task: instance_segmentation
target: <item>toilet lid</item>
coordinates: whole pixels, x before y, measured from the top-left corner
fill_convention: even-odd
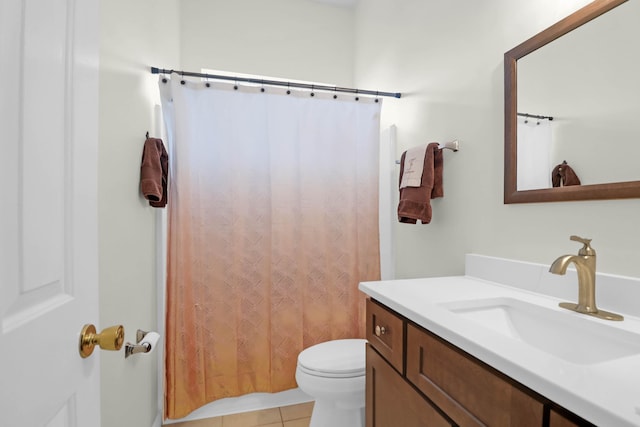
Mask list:
[[[301,352],[298,357],[298,366],[310,374],[314,374],[320,376],[339,376],[352,377],[365,375],[365,345],[367,341],[363,339],[344,339],[330,341],[318,344],[308,348]]]

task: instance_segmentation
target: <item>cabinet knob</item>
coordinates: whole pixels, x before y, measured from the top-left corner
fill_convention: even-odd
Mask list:
[[[386,332],[386,330],[384,326],[376,325],[375,330],[375,335],[379,337],[382,335],[384,335]]]

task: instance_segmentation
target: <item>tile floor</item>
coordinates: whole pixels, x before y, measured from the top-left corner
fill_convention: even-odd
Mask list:
[[[308,427],[313,406],[313,402],[301,404],[231,415],[184,422],[166,425],[168,427],[272,427]]]

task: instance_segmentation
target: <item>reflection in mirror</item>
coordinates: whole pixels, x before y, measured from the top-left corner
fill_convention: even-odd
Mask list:
[[[640,156],[640,127],[636,124],[640,118],[640,47],[637,42],[640,38],[640,2],[632,1],[620,6],[518,60],[518,85],[517,102],[518,112],[537,112],[554,117],[555,121],[522,119],[518,121],[518,154],[523,141],[520,136],[522,126],[526,137],[531,137],[539,146],[540,153],[529,158],[522,159],[518,155],[518,183],[532,164],[543,170],[547,185],[517,189],[548,188],[552,185],[551,170],[565,159],[579,176],[583,184],[592,184],[640,180],[640,168],[634,163]]]
[[[634,163],[640,156],[640,127],[634,124],[640,116],[640,51],[640,27],[636,24],[640,11],[640,2],[623,0],[597,0],[505,54],[505,203],[640,197],[640,168]],[[566,187],[553,189],[554,184]]]

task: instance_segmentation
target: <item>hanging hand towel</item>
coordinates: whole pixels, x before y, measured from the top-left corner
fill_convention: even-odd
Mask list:
[[[421,185],[418,187],[408,187],[400,188],[400,201],[398,207],[398,218],[400,222],[416,224],[419,219],[423,224],[427,224],[431,221],[432,213],[430,199],[443,196],[443,187],[442,183],[443,169],[443,161],[442,150],[438,148],[438,143],[429,143],[426,149],[423,165],[423,170],[421,178]],[[402,182],[405,160],[407,152],[404,152],[401,158],[400,168],[400,183]]]
[[[425,157],[428,144],[423,144],[423,145],[411,148],[405,152],[403,161],[402,162],[402,172],[400,185],[400,189],[407,187],[420,187],[421,185]]]
[[[152,207],[164,207],[167,203],[168,158],[167,152],[161,139],[155,138],[147,138],[144,145],[141,164],[140,185],[141,190],[144,196]]]
[[[553,187],[580,185],[581,185],[580,180],[574,170],[568,165],[566,161],[562,161],[564,162],[555,167],[552,172],[552,183]]]

